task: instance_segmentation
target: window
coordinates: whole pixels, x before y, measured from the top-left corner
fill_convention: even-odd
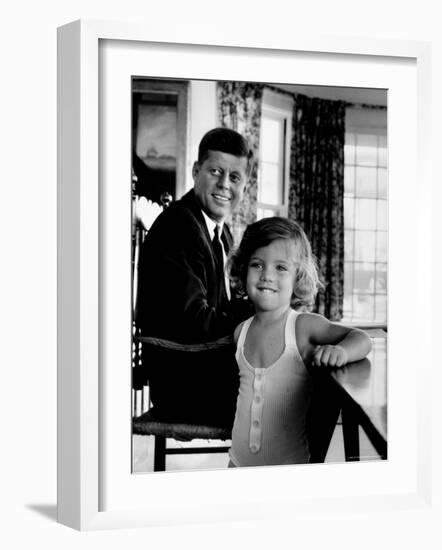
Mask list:
[[[345,145],[344,200],[344,227],[345,233],[344,256],[344,321],[350,322],[387,323],[387,249],[388,241],[387,212],[387,156],[386,111],[348,109],[347,117]]]
[[[258,175],[257,219],[278,215],[286,216],[288,211],[289,163],[290,154],[291,122],[293,103],[291,97],[276,93],[265,89],[263,97],[260,138],[259,168]]]

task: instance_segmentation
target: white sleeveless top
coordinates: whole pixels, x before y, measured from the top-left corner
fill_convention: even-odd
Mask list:
[[[310,375],[307,371],[296,344],[295,325],[298,313],[290,309],[286,320],[285,331],[285,348],[280,357],[271,365],[265,368],[254,368],[247,360],[244,353],[244,342],[253,317],[245,321],[240,333],[237,346],[236,357],[239,368],[240,381],[236,412],[232,433],[232,445],[228,455],[235,466],[279,465],[286,464],[307,463],[310,458],[306,430],[306,420],[312,388]]]

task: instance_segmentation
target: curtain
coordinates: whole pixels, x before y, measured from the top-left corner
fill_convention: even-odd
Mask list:
[[[320,277],[325,287],[317,295],[316,310],[330,320],[339,321],[342,317],[343,309],[344,249],[344,220],[343,213],[344,169],[345,115],[345,102],[311,98],[298,94],[294,94],[295,103],[293,115],[293,126],[290,164],[289,217],[301,224],[311,242],[313,251],[318,262]]]
[[[256,220],[257,204],[257,187],[261,109],[263,86],[260,84],[244,82],[218,82],[217,89],[218,108],[220,125],[237,131],[246,138],[253,153],[247,187],[244,197],[236,211],[228,222],[231,229],[235,244],[238,244],[247,225]]]

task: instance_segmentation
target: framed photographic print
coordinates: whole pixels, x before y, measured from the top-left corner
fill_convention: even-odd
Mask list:
[[[79,529],[88,529],[258,518],[268,502],[274,518],[323,509],[336,500],[342,510],[423,506],[430,495],[430,472],[425,461],[430,443],[425,423],[428,413],[425,391],[426,374],[416,380],[413,365],[419,358],[430,331],[415,313],[430,300],[426,289],[428,257],[410,267],[400,241],[417,251],[419,239],[431,239],[424,215],[429,183],[425,168],[430,108],[426,98],[430,47],[424,43],[346,39],[284,39],[268,48],[258,43],[201,44],[184,36],[147,36],[141,26],[80,20],[59,29],[59,210],[59,324],[58,499],[59,521]],[[315,304],[318,311],[334,321],[364,328],[375,342],[368,362],[338,370],[330,379],[343,399],[326,431],[328,388],[322,394],[314,433],[323,430],[329,433],[325,450],[315,462],[292,465],[277,462],[273,467],[227,468],[230,434],[207,430],[189,434],[179,422],[153,417],[149,382],[134,375],[134,367],[144,367],[140,350],[149,336],[164,339],[162,334],[143,334],[137,323],[137,290],[144,279],[137,273],[144,242],[153,224],[191,190],[198,173],[198,146],[205,132],[222,125],[245,135],[254,150],[249,184],[237,211],[227,220],[235,246],[239,243],[246,226],[255,220],[277,216],[302,220],[327,285]],[[407,316],[403,316],[402,294],[415,287],[420,299],[407,305]],[[332,227],[330,253],[323,247],[325,219]],[[317,151],[321,140],[326,142],[327,160]],[[171,453],[164,450],[164,436],[168,436]],[[167,304],[167,291],[158,292],[159,298]],[[146,261],[147,268],[154,270],[159,263]],[[406,334],[420,335],[411,342]]]

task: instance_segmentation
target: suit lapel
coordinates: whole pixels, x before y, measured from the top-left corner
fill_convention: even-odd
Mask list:
[[[205,237],[207,242],[208,247],[213,255],[212,246],[212,240],[209,233],[205,220],[200,207],[196,199],[195,194],[193,188],[189,192],[184,195],[181,199],[182,204],[189,208],[198,222]]]
[[[212,240],[199,204],[196,199],[195,194],[193,189],[192,189],[181,198],[181,202],[187,206],[192,212],[199,223],[202,231],[205,236],[211,255],[215,271],[217,264],[215,254],[213,250]],[[229,228],[226,223],[224,223],[221,238],[227,256],[233,244],[233,239]],[[222,279],[219,283],[219,295],[221,302],[227,302],[228,300],[225,285],[225,280],[223,276]]]

